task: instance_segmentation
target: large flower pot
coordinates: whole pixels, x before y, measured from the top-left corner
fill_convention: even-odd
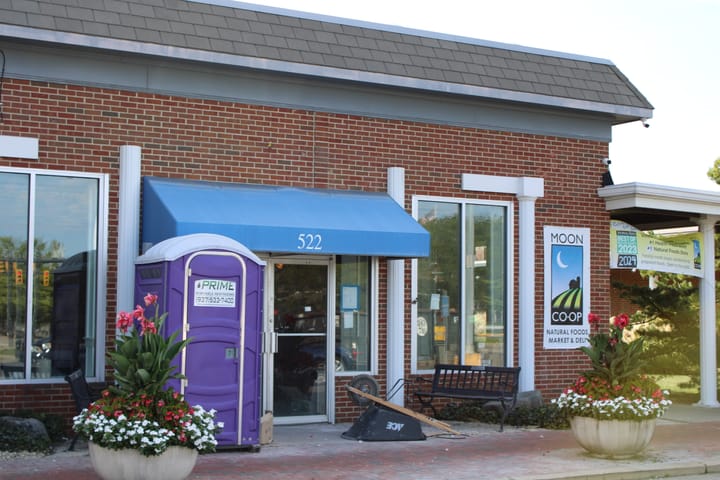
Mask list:
[[[136,450],[130,449],[115,450],[104,448],[90,441],[88,444],[91,461],[96,472],[103,480],[181,480],[188,477],[195,465],[198,454],[197,450],[176,446],[169,447],[163,454],[156,456],[145,456]]]
[[[606,457],[619,458],[631,457],[640,453],[646,448],[652,438],[656,423],[656,419],[642,420],[599,420],[594,418],[574,416],[570,420],[572,431],[579,444],[592,454]]]

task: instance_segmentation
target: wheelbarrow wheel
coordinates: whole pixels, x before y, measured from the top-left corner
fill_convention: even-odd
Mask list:
[[[365,374],[361,374],[352,378],[348,385],[354,388],[370,395],[377,396],[379,391],[379,386],[376,380],[372,376]],[[358,406],[365,406],[371,403],[372,401],[348,390],[349,398]]]

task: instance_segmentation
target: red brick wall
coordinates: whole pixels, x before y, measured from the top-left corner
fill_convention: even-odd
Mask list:
[[[142,147],[142,175],[367,191],[386,191],[386,168],[398,166],[406,169],[406,206],[414,194],[515,201],[515,196],[460,191],[460,175],[465,172],[500,176],[532,176],[545,178],[545,196],[536,202],[536,385],[549,398],[572,380],[582,358],[574,351],[543,351],[543,225],[589,227],[591,230],[592,309],[602,315],[609,315],[608,216],[596,191],[604,168],[600,159],[608,155],[607,143],[186,98],[79,86],[5,79],[3,101],[4,121],[0,123],[0,134],[40,138],[40,161],[0,158],[0,165],[110,173],[109,250],[107,307],[108,343],[114,328],[116,261],[118,152],[121,145],[130,144]],[[36,392],[48,392],[48,386],[0,387],[0,408],[27,402]],[[384,384],[386,277],[384,266],[380,273],[380,368],[377,381]],[[348,403],[343,377],[337,383],[338,420],[353,420],[360,410]],[[406,366],[410,377],[410,319],[407,313]],[[37,393],[38,408],[49,402],[43,394]],[[515,240],[516,273],[518,242]],[[406,283],[410,287],[409,262]],[[515,237],[517,238],[517,215],[515,216]]]

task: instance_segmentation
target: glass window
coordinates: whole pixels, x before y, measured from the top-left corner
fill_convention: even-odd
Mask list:
[[[418,202],[418,221],[431,233],[431,256],[417,260],[417,316],[415,322],[415,370],[432,370],[436,363],[476,365],[504,365],[506,349],[506,291],[507,273],[506,230],[507,222],[506,207],[459,202],[423,200]]]
[[[97,300],[100,178],[37,174],[0,172],[0,200],[5,207],[0,213],[0,221],[6,227],[0,239],[0,288],[5,294],[0,296],[0,380],[61,377],[80,367],[89,376],[96,376]]]
[[[465,235],[466,268],[465,279],[465,307],[464,324],[466,329],[465,334],[464,365],[496,365],[503,366],[505,362],[505,322],[506,248],[506,230],[504,208],[496,206],[467,205],[465,219],[466,224]]]
[[[345,371],[369,371],[371,367],[371,352],[372,322],[370,294],[371,290],[370,274],[371,270],[370,258],[357,256],[338,256],[337,260],[336,275],[336,374]]]

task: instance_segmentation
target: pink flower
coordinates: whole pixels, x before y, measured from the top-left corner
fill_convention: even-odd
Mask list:
[[[136,305],[135,309],[133,312],[133,317],[136,319],[140,319],[144,318],[144,309],[141,305]]]
[[[148,293],[144,298],[145,305],[148,306],[155,304],[157,302],[158,296],[154,294],[150,293]]]
[[[131,315],[127,312],[121,311],[118,316],[117,325],[121,332],[126,333],[128,329],[132,326],[133,322]]]
[[[155,334],[157,331],[156,325],[151,321],[143,317],[141,321],[141,324],[143,333],[148,331]]]

